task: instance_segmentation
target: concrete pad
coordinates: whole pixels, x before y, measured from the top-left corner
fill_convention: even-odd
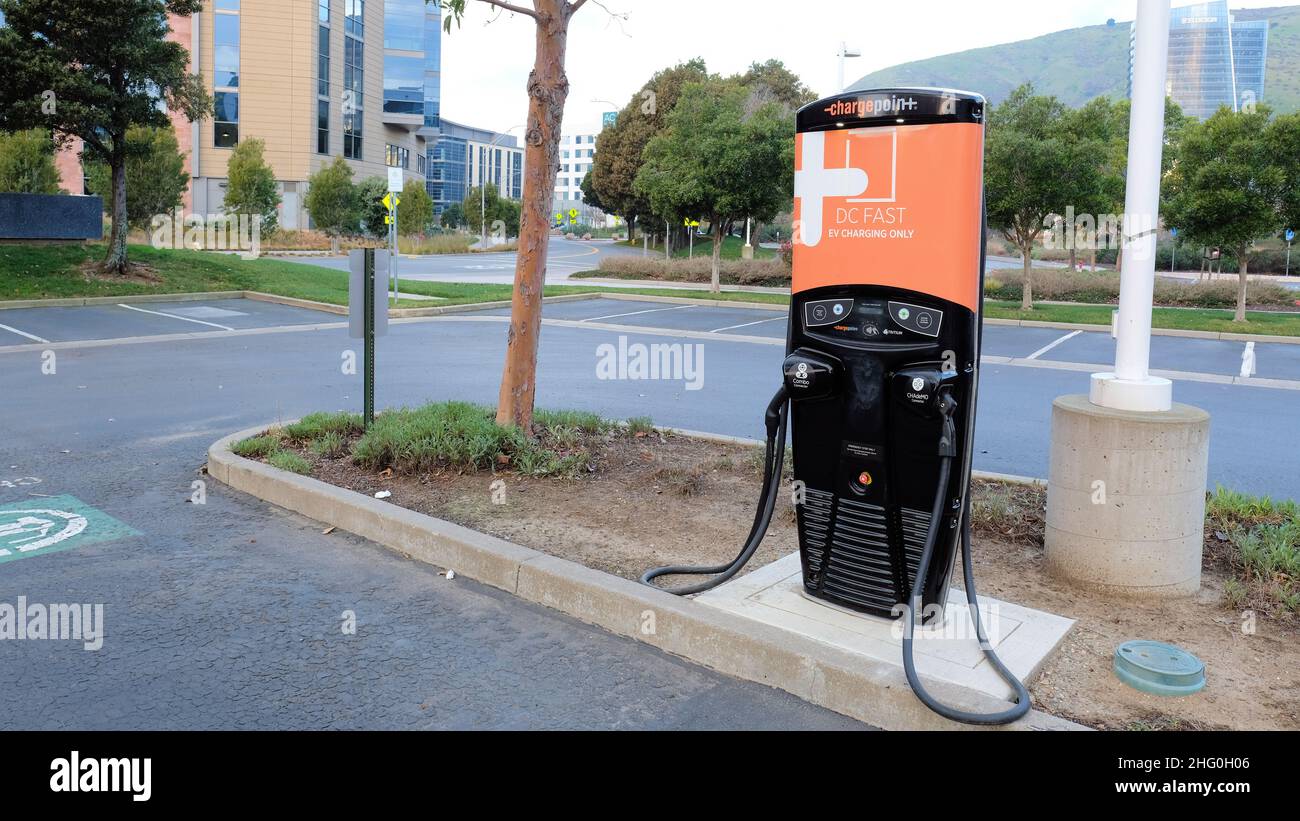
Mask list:
[[[857,613],[808,597],[803,589],[799,558],[796,553],[695,598],[697,602],[811,639],[877,662],[901,666],[901,622]],[[978,646],[963,590],[951,589],[943,621],[917,631],[915,645],[917,668],[924,680],[938,679],[1007,700],[1013,692],[990,665]],[[1016,676],[1027,684],[1037,676],[1045,663],[1074,625],[1074,620],[985,597],[980,602],[981,621],[1000,658]]]

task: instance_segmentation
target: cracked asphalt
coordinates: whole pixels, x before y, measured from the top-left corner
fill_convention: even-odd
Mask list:
[[[0,729],[849,729],[863,726],[770,688],[735,680],[459,577],[449,582],[433,568],[341,531],[323,535],[323,526],[207,480],[206,505],[189,503],[208,445],[223,433],[302,410],[276,387],[290,385],[309,406],[340,400],[350,389],[321,378],[329,369],[305,364],[292,349],[318,335],[309,333],[57,351],[57,373],[44,374],[38,352],[0,353],[0,507],[69,493],[140,532],[132,536],[0,564],[0,603],[103,603],[105,628],[103,648],[90,653],[78,641],[0,640]],[[356,613],[356,634],[344,634],[344,611]],[[336,364],[344,331],[325,359]]]

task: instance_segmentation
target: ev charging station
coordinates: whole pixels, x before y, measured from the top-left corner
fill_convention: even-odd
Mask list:
[[[980,624],[970,560],[969,492],[980,352],[984,251],[983,160],[985,101],[980,95],[952,90],[901,88],[845,93],[810,103],[797,112],[793,284],[782,386],[767,409],[767,452],[762,498],[745,548],[729,566],[659,568],[645,573],[642,582],[677,574],[711,575],[710,581],[670,591],[684,595],[714,588],[740,571],[763,540],[780,486],[788,428],[792,444],[803,589],[808,597],[871,617],[904,618],[903,661],[909,682],[923,703],[952,720],[981,724],[1009,723],[1029,711],[1029,694],[997,657]],[[924,689],[914,668],[912,639],[917,623],[943,611],[958,551],[962,553],[968,603],[982,650],[1017,695],[1015,704],[1000,713],[977,716],[937,703]]]

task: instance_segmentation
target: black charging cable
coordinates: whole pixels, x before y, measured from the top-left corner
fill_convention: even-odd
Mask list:
[[[939,530],[947,508],[948,487],[953,461],[957,454],[954,415],[958,403],[946,392],[939,398],[939,408],[944,420],[939,448],[940,476],[924,549],[917,569],[908,612],[905,618],[902,645],[904,668],[907,679],[918,699],[933,711],[953,721],[977,725],[1004,725],[1018,720],[1030,710],[1031,698],[1023,684],[1000,660],[984,631],[980,617],[971,556],[971,537],[969,516],[962,516],[961,544],[963,575],[969,611],[981,649],[991,665],[1015,692],[1015,701],[1012,707],[998,713],[982,714],[959,710],[943,704],[933,697],[923,686],[915,668],[913,638],[923,603],[923,585],[933,558]]]
[[[732,578],[748,563],[766,535],[780,490],[784,464],[788,415],[788,392],[783,384],[768,406],[765,417],[767,435],[764,462],[764,480],[753,524],[741,552],[729,563],[713,566],[668,566],[651,569],[641,576],[641,583],[651,586],[657,577],[678,575],[708,575],[714,578],[692,585],[664,590],[675,595],[684,596],[711,590]]]

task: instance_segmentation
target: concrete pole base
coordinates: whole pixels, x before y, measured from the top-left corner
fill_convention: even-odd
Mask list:
[[[1209,413],[1180,403],[1162,412],[1139,412],[1100,407],[1081,394],[1056,398],[1053,409],[1045,543],[1047,567],[1054,576],[1079,586],[1108,593],[1150,597],[1186,596],[1198,592],[1200,585],[1209,443]]]
[[[754,247],[750,244],[746,243],[741,249],[742,259],[754,259]]]

